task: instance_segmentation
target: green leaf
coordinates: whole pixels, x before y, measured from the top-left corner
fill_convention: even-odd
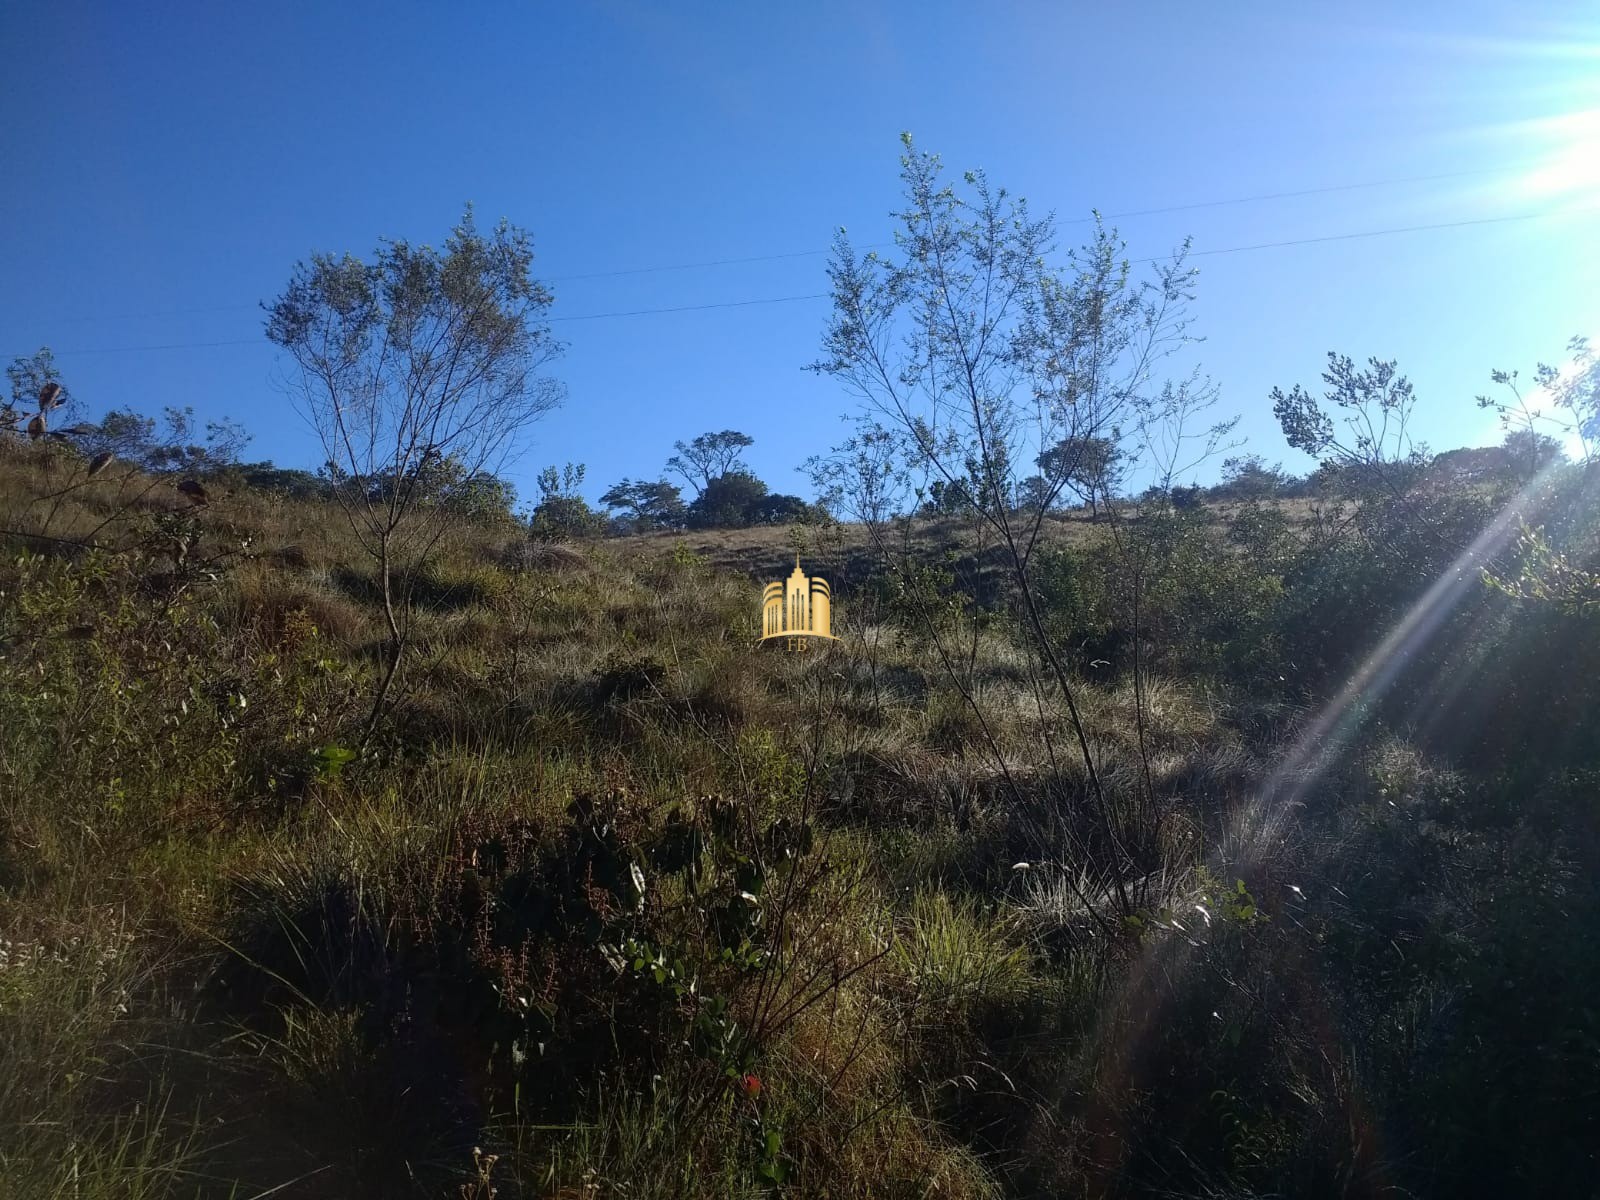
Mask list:
[[[357,754],[354,750],[335,744],[329,744],[323,746],[313,753],[313,760],[316,772],[321,779],[337,779],[345,766],[357,758]]]

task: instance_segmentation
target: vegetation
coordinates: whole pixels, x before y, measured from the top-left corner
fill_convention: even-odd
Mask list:
[[[735,430],[701,434],[689,442],[676,442],[677,453],[667,460],[666,471],[680,476],[695,489],[694,499],[685,506],[678,486],[662,480],[652,482],[624,479],[601,496],[601,502],[614,512],[621,510],[613,531],[622,534],[668,529],[702,530],[740,528],[804,521],[813,516],[812,506],[797,496],[771,493],[767,485],[749,470],[740,453],[754,443],[751,437]]]
[[[493,421],[506,438],[554,396],[523,370],[547,350],[522,236],[460,229],[443,254],[388,244],[372,263],[321,259],[298,271],[270,329],[310,371],[301,399],[333,432],[321,474],[237,462],[237,445],[174,425],[175,454],[137,414],[66,425],[67,389],[46,354],[17,363],[0,459],[0,1181],[16,1196],[867,1197],[1588,1195],[1600,1184],[1600,1015],[1600,584],[1597,366],[1585,346],[1539,378],[1563,392],[1552,410],[1509,401],[1506,447],[1435,455],[1408,440],[1419,401],[1394,362],[1330,356],[1320,394],[1293,385],[1272,395],[1286,439],[1321,462],[1298,481],[1239,446],[1200,376],[1162,377],[1182,353],[1193,280],[1180,258],[1136,282],[1105,229],[1060,269],[1048,264],[1053,228],[974,175],[959,193],[909,144],[899,259],[839,249],[821,367],[865,399],[849,442],[811,465],[825,504],[771,496],[738,459],[746,435],[724,430],[677,446],[695,500],[666,483],[622,481],[601,499],[626,522],[605,539],[576,464],[545,470],[525,521],[474,439]],[[781,569],[788,545],[811,555],[833,586],[836,648],[804,655],[755,651],[759,583]],[[422,317],[483,367],[469,397],[418,348]],[[401,437],[357,454],[345,387]],[[366,355],[384,337],[420,353],[403,385]],[[1192,471],[1214,455],[1222,482],[1201,489]]]
[[[375,690],[366,736],[375,731],[413,631],[415,594],[448,523],[462,508],[481,508],[496,484],[494,473],[526,428],[559,402],[559,387],[536,372],[560,351],[541,319],[553,298],[531,275],[531,238],[503,221],[488,238],[478,232],[470,208],[440,251],[393,239],[382,243],[370,262],[323,254],[297,266],[286,290],[268,309],[267,337],[287,352],[297,368],[296,395],[326,457],[331,493],[350,523],[356,541],[372,561],[388,632],[386,667]]]

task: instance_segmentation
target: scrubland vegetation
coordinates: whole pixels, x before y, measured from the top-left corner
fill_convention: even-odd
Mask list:
[[[976,177],[958,209],[930,160],[908,149],[905,254],[895,265],[839,247],[823,369],[864,403],[852,441],[812,465],[822,500],[757,533],[600,535],[511,514],[477,462],[434,450],[451,412],[417,435],[413,457],[306,474],[239,464],[229,428],[106,445],[20,433],[0,445],[0,1191],[18,1196],[868,1197],[1582,1195],[1600,1184],[1600,623],[1594,358],[1543,375],[1548,409],[1498,390],[1506,448],[1435,456],[1404,437],[1417,400],[1392,364],[1330,358],[1323,392],[1273,396],[1287,440],[1325,464],[1309,481],[1289,481],[1235,446],[1204,382],[1159,378],[1191,291],[1181,258],[1140,289],[1105,234],[1060,273],[1043,269],[1048,231]],[[757,596],[795,549],[834,585],[837,646],[823,653],[757,652]],[[1185,467],[1232,456],[1223,490],[1189,490]],[[19,403],[54,381],[43,359],[15,368]],[[578,479],[553,471],[544,499],[572,497]],[[400,274],[430,295],[424,259]]]

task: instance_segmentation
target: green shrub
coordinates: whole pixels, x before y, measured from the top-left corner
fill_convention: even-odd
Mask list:
[[[905,930],[895,943],[895,958],[912,991],[913,1001],[949,1019],[960,1020],[978,1009],[1015,1004],[1027,994],[1033,982],[1028,953],[1004,921],[984,912],[974,901],[955,900],[941,890],[916,894],[909,908]]]

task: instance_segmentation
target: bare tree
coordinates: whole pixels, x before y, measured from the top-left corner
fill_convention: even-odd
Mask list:
[[[424,486],[431,464],[449,458],[467,478],[499,473],[529,425],[561,402],[561,386],[537,373],[561,351],[544,320],[553,296],[530,275],[533,256],[530,235],[502,220],[488,236],[478,232],[470,206],[441,250],[384,239],[369,260],[320,254],[298,264],[284,293],[267,308],[267,336],[290,354],[299,371],[290,388],[300,410],[321,440],[334,490],[358,540],[376,566],[387,630],[387,655],[365,731],[369,739],[383,714],[414,626],[413,591],[428,557],[455,514]]]

